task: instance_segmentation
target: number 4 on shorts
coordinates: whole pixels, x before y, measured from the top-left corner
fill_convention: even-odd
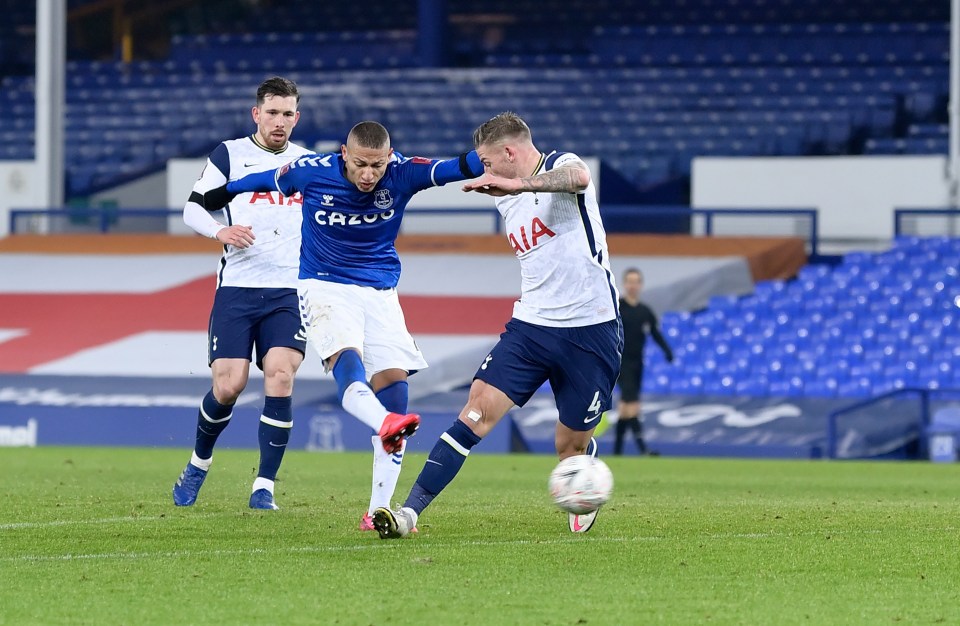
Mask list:
[[[600,413],[600,393],[598,390],[593,396],[593,401],[586,409],[592,413]]]
[[[591,413],[596,414],[600,412],[601,408],[601,403],[599,397],[599,391],[596,391],[592,401],[588,408]]]

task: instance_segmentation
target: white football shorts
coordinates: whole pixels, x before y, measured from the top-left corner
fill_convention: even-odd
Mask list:
[[[414,340],[407,329],[396,289],[378,289],[370,287],[311,279],[299,279],[298,286],[301,319],[306,329],[308,344],[324,361],[346,347],[360,350],[368,379],[380,371],[396,368],[411,372],[424,369],[428,366]]]

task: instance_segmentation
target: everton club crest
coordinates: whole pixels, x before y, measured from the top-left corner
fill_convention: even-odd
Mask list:
[[[375,191],[375,199],[374,203],[377,208],[382,209],[386,209],[392,207],[393,201],[389,189],[380,189]]]

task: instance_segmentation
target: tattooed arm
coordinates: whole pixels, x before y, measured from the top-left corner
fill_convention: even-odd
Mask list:
[[[538,175],[519,179],[522,187],[517,191],[549,192],[566,192],[575,193],[585,190],[590,182],[590,173],[583,164],[574,162]]]
[[[493,196],[501,196],[515,194],[523,192],[560,192],[577,193],[586,189],[590,182],[590,173],[582,163],[573,162],[544,173],[538,175],[516,179],[509,179],[496,176],[488,173],[479,178],[469,182],[463,186],[463,191],[475,191]]]

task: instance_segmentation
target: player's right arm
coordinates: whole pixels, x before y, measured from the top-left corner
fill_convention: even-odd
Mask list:
[[[588,187],[591,181],[590,173],[585,164],[578,158],[571,158],[562,163],[558,158],[558,166],[549,171],[527,177],[510,179],[497,176],[489,172],[480,177],[463,185],[463,191],[474,191],[488,195],[498,197],[526,192],[555,192],[580,193]]]
[[[225,144],[220,143],[210,155],[200,177],[196,182],[184,207],[183,216],[185,224],[201,235],[217,240],[224,244],[242,248],[249,248],[255,238],[251,228],[243,225],[225,225],[212,216],[212,212],[223,209],[231,198],[227,198],[221,203],[214,199],[218,191],[223,188],[229,175],[229,155]]]

